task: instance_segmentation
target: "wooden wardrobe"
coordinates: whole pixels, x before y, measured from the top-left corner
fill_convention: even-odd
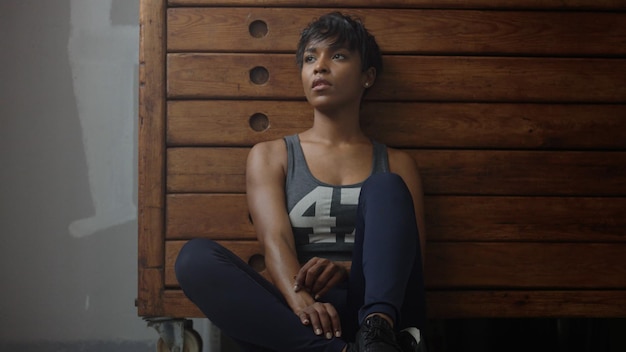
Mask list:
[[[264,261],[247,211],[245,195],[245,160],[251,145],[306,129],[312,122],[311,110],[305,101],[294,55],[300,30],[318,15],[337,10],[360,17],[382,47],[385,69],[364,103],[362,121],[366,130],[378,141],[409,151],[420,167],[424,183],[427,232],[425,267],[429,316],[433,319],[489,317],[626,317],[626,2],[618,0],[232,0],[141,0],[138,219],[138,315],[147,318],[186,318],[203,316],[179,289],[172,267],[180,247],[190,238],[209,237],[220,241],[264,274]]]

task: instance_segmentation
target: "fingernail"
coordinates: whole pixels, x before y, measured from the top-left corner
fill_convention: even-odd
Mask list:
[[[332,339],[333,335],[331,332],[327,332],[326,334],[326,338],[328,339]]]
[[[320,296],[319,295],[315,295],[314,298],[314,300],[319,300]]]
[[[322,330],[320,329],[316,329],[315,332],[316,335],[321,335],[322,334]]]
[[[336,332],[335,330],[335,337],[339,338],[340,336],[341,338],[341,331],[337,330]]]

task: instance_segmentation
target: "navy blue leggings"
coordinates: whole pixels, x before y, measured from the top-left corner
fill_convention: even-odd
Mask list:
[[[311,327],[303,325],[287,304],[280,291],[233,253],[210,239],[192,239],[181,249],[175,265],[177,278],[186,296],[225,334],[237,342],[246,351],[341,351],[347,341],[352,341],[359,325],[367,315],[377,312],[387,314],[393,318],[398,329],[410,326],[423,328],[426,318],[421,251],[412,198],[402,178],[392,173],[377,173],[364,182],[359,200],[352,265],[348,282],[334,288],[319,300],[332,303],[341,316],[343,337],[329,340],[314,334]]]

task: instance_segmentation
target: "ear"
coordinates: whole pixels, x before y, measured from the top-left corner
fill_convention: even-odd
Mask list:
[[[375,82],[376,78],[376,69],[373,67],[368,68],[363,74],[364,86],[365,88],[369,88],[373,86]]]

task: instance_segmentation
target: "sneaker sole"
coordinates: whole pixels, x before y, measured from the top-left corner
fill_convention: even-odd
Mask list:
[[[420,330],[414,327],[410,327],[405,329],[404,329],[401,331],[407,332],[412,336],[419,346],[420,343],[421,345],[421,334]]]

